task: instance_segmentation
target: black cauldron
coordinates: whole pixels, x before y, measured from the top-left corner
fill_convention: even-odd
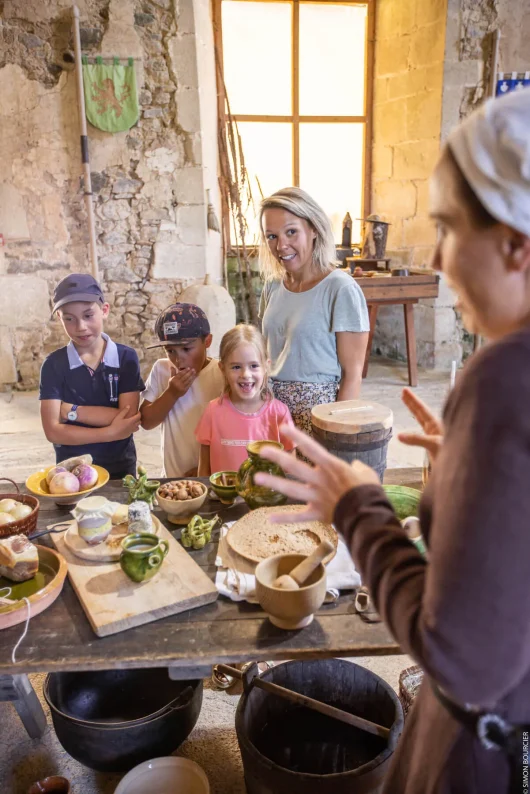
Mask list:
[[[47,676],[43,692],[51,711],[54,729],[61,745],[71,756],[84,765],[100,772],[124,773],[147,759],[168,755],[178,748],[195,726],[201,709],[203,689],[202,680],[182,681],[171,681],[165,668],[72,673],[52,673]]]

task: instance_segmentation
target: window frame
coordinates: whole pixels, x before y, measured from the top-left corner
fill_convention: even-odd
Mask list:
[[[300,186],[300,123],[364,123],[363,168],[363,180],[361,189],[362,217],[367,217],[371,210],[372,155],[373,125],[373,98],[375,35],[375,0],[242,0],[246,2],[284,2],[292,4],[292,64],[291,68],[292,86],[292,115],[232,114],[236,122],[282,122],[292,124],[293,155],[293,186]],[[366,30],[364,104],[364,114],[359,116],[301,115],[299,111],[299,30],[300,6],[304,3],[312,3],[336,5],[367,5]],[[221,7],[223,0],[211,0],[215,45],[221,61],[217,66],[218,71],[223,75],[224,60],[223,55],[222,17]],[[218,120],[221,125],[226,124],[224,85],[218,74],[217,84],[218,106]],[[223,225],[228,232],[230,224],[225,221]],[[228,212],[228,208],[223,206],[223,217]],[[226,240],[228,247],[233,248],[229,240]]]

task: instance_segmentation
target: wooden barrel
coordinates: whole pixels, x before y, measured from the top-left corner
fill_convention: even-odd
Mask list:
[[[255,687],[241,697],[236,713],[235,725],[244,768],[247,794],[365,794],[378,792],[403,726],[402,708],[396,693],[387,683],[370,671],[351,662],[337,659],[286,662],[262,674],[262,678],[373,721],[390,729],[388,741],[295,704]]]
[[[352,400],[314,406],[312,410],[312,428],[314,436],[321,444],[333,454],[349,463],[355,460],[360,460],[375,469],[382,482],[386,466],[388,445],[392,436],[393,414],[390,408],[377,403],[358,400]]]

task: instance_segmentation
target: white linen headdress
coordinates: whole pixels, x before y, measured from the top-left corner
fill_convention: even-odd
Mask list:
[[[525,88],[502,97],[488,100],[459,126],[453,130],[448,139],[448,145],[469,184],[480,201],[493,217],[530,237],[530,89]]]

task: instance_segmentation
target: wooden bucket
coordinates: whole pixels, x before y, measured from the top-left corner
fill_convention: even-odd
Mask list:
[[[307,709],[256,687],[242,695],[236,711],[235,725],[244,768],[247,794],[362,794],[378,792],[403,727],[402,708],[396,693],[386,682],[367,669],[348,661],[336,659],[293,661],[281,664],[262,674],[262,678],[355,714],[389,728],[391,733],[386,740]]]
[[[375,469],[382,482],[386,466],[388,445],[392,436],[393,414],[390,408],[377,403],[357,400],[316,405],[312,410],[312,428],[314,436],[323,446],[336,456],[349,463],[355,460],[360,460]]]

